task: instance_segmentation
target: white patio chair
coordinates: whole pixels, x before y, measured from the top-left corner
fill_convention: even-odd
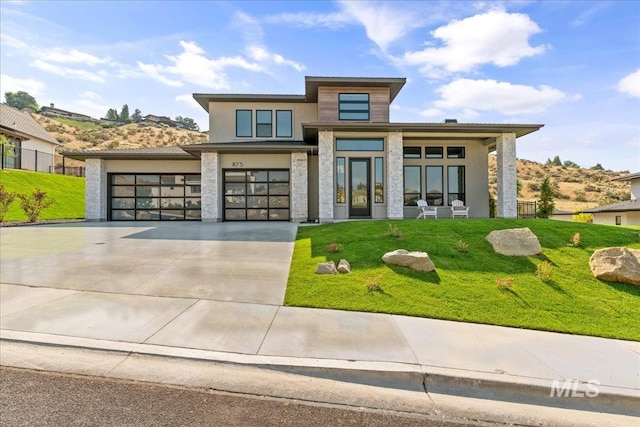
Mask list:
[[[437,218],[437,207],[428,205],[427,201],[421,199],[417,201],[417,205],[419,212],[419,216],[418,214],[417,219],[421,218],[426,219],[428,215],[429,216],[433,216],[436,220]]]
[[[450,205],[452,218],[455,218],[456,216],[468,218],[469,207],[464,206],[464,203],[460,200],[455,200],[451,202],[451,207]]]

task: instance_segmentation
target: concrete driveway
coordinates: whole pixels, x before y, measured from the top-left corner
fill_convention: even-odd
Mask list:
[[[183,298],[274,305],[279,305],[283,302],[297,225],[283,222],[265,223],[228,223],[208,224],[192,222],[135,222],[113,223],[81,223],[5,228],[0,229],[0,279],[2,283],[82,291]]]

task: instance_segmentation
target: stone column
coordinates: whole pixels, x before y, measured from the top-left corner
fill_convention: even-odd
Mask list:
[[[326,222],[332,222],[334,218],[335,187],[334,182],[334,155],[333,150],[334,142],[333,131],[323,130],[325,131],[319,131],[318,154],[319,214],[319,220],[321,223]]]
[[[107,182],[106,161],[103,159],[86,159],[85,164],[85,219],[88,221],[107,221]]]
[[[516,137],[514,133],[504,133],[496,138],[497,170],[497,217],[502,218],[517,218],[517,185],[516,162]]]
[[[403,184],[403,135],[399,130],[394,132],[389,132],[388,138],[386,170],[386,175],[385,194],[387,206],[387,217],[390,219],[402,219],[404,215]]]
[[[219,172],[219,153],[202,152],[201,157],[201,210],[202,222],[220,222],[222,218],[220,209]]]
[[[291,187],[290,212],[291,221],[296,222],[306,222],[308,218],[308,161],[306,152],[291,153],[291,172],[290,183]]]

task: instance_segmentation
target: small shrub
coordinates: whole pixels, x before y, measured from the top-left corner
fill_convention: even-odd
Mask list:
[[[4,185],[0,185],[0,222],[3,222],[5,216],[8,211],[10,206],[13,202],[16,197],[16,194],[8,191],[5,189]]]
[[[572,220],[575,222],[593,223],[593,215],[591,214],[585,213],[581,213],[572,216]]]
[[[513,282],[513,277],[509,277],[505,278],[500,278],[496,279],[496,283],[499,290],[504,291],[506,291],[512,289],[513,285],[512,280]]]
[[[535,274],[541,281],[545,283],[549,281],[550,281],[552,273],[553,268],[551,263],[545,260],[540,264],[536,270]]]
[[[461,240],[457,242],[457,251],[461,253],[467,253],[468,251],[468,247],[469,247],[468,243],[465,242]]]
[[[367,289],[369,293],[374,292],[383,292],[383,290],[380,286],[380,282],[386,273],[387,272],[382,272],[372,280],[367,280]]]
[[[395,225],[391,224],[389,224],[389,232],[385,235],[394,239],[394,240],[398,240],[402,239],[402,234],[400,230]]]
[[[327,251],[330,253],[337,253],[341,251],[342,249],[342,245],[338,243],[334,242],[328,244]]]
[[[37,188],[29,195],[18,195],[18,197],[21,201],[21,207],[28,218],[29,222],[35,222],[38,218],[43,210],[54,204],[54,200],[47,196],[47,193]]]
[[[575,247],[579,247],[581,242],[580,233],[577,232],[572,235],[572,236],[569,240],[569,246]]]
[[[581,190],[574,190],[574,200],[578,202],[586,202],[587,200],[585,192]]]

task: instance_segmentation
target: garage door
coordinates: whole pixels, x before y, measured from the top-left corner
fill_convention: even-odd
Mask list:
[[[109,211],[109,219],[114,221],[121,220],[201,220],[201,176],[197,174],[110,174]]]
[[[289,221],[290,212],[290,179],[289,170],[242,170],[235,169],[231,170],[224,170],[224,221],[244,221],[248,220],[263,221]]]

